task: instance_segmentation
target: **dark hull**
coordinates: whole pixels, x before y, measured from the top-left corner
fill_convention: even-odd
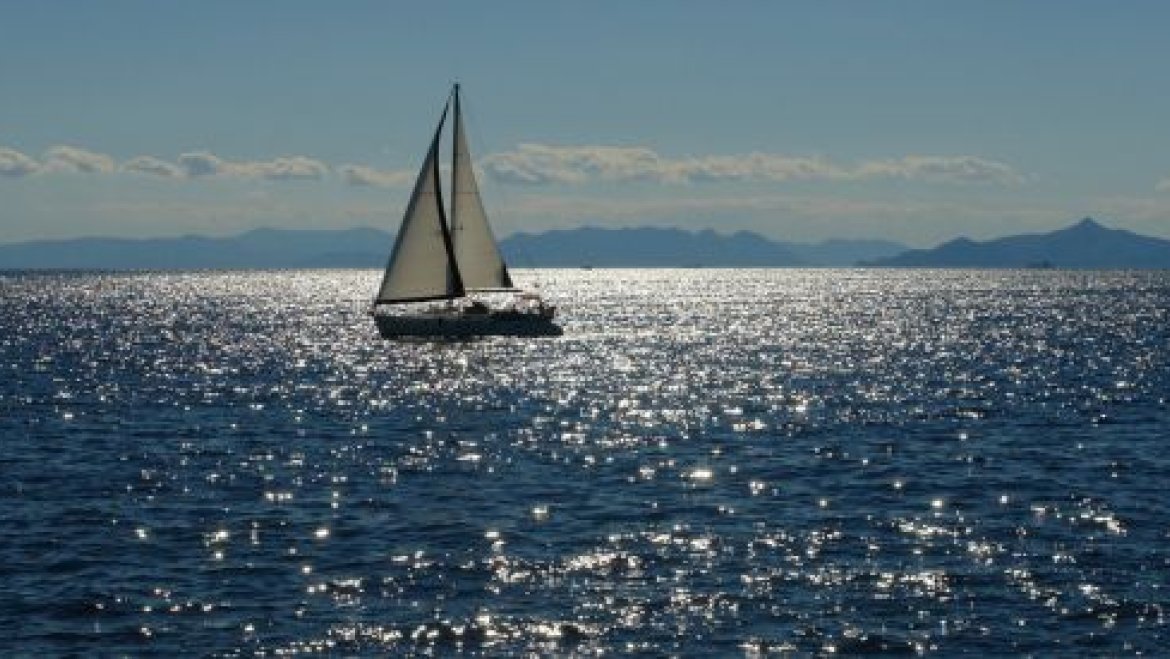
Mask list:
[[[560,336],[564,330],[546,316],[535,314],[494,314],[460,315],[454,314],[374,315],[381,337],[388,339],[412,337],[437,337],[517,336],[523,337]]]

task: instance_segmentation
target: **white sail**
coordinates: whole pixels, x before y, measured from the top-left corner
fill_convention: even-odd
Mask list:
[[[460,272],[453,258],[452,244],[443,211],[438,164],[439,141],[446,114],[445,110],[417,180],[397,237],[376,301],[380,303],[406,302],[460,297],[465,294]]]
[[[513,285],[503,259],[499,251],[484,210],[476,181],[463,124],[457,84],[455,90],[451,216],[451,237],[458,269],[465,287],[469,290],[513,289]]]

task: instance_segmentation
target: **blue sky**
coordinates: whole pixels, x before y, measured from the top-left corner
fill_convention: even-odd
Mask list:
[[[924,246],[962,234],[977,238],[1057,228],[1089,214],[1111,225],[1170,238],[1169,2],[872,1],[836,2],[389,2],[207,1],[201,2],[8,0],[0,5],[0,242],[87,235],[164,236],[192,233],[226,235],[261,226],[296,228],[373,226],[394,230],[450,82],[461,80],[486,204],[499,234],[583,225],[745,229],[789,240],[884,237]]]

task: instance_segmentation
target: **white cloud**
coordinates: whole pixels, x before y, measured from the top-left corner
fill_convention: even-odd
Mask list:
[[[188,177],[217,176],[226,176],[244,178],[257,178],[273,180],[321,180],[329,173],[329,167],[320,161],[304,156],[287,156],[265,161],[229,161],[205,151],[180,154],[177,165]]]
[[[321,180],[329,173],[329,167],[320,161],[304,156],[289,156],[267,161],[239,163],[234,165],[253,176],[273,180]]]
[[[152,175],[167,178],[181,178],[184,174],[183,170],[174,164],[151,156],[138,156],[121,164],[120,171]]]
[[[49,148],[39,161],[15,149],[0,146],[0,176],[13,178],[49,172],[102,173],[123,173],[142,174],[173,179],[212,177],[276,180],[323,180],[334,172],[325,162],[303,155],[282,156],[269,160],[239,161],[228,160],[207,151],[182,153],[175,162],[148,155],[140,155],[119,164],[111,156],[75,147],[59,145]],[[397,186],[409,184],[412,177],[408,172],[378,170],[360,165],[342,165],[336,171],[346,182],[355,185]]]
[[[896,159],[863,163],[856,169],[855,174],[857,178],[900,178],[908,180],[965,182],[1007,184],[1011,185],[1023,183],[1025,178],[1006,164],[973,156],[926,156],[912,155]]]
[[[1027,180],[1008,164],[971,155],[938,156],[912,155],[843,165],[820,156],[805,157],[755,152],[736,155],[714,155],[668,158],[647,147],[595,146],[558,146],[522,143],[516,149],[488,155],[478,163],[485,174],[503,182],[538,185],[547,184],[580,185],[596,182],[622,182],[643,181],[670,185],[725,181],[750,181],[761,182],[899,180],[929,183],[970,183],[1017,185]],[[228,160],[206,150],[183,153],[174,162],[143,154],[118,165],[112,157],[72,146],[55,146],[47,150],[40,162],[14,149],[0,147],[0,176],[17,177],[46,172],[112,173],[116,171],[162,177],[194,179],[208,177],[274,180],[323,180],[335,174],[349,186],[406,187],[414,179],[413,171],[383,170],[356,164],[331,165],[304,155],[283,156],[268,160]],[[1158,183],[1158,190],[1170,190],[1170,179]]]
[[[581,184],[593,181],[653,181],[672,184],[713,181],[855,180],[893,178],[930,182],[956,182],[1017,184],[1025,180],[1007,164],[972,156],[928,156],[914,155],[893,159],[865,162],[852,166],[837,164],[821,157],[790,156],[757,152],[739,155],[716,155],[671,159],[645,147],[582,146],[565,147],[536,144],[520,144],[516,150],[489,155],[480,162],[488,174],[501,181],[530,184]]]
[[[361,165],[346,164],[337,167],[337,171],[348,185],[362,186],[393,187],[407,185],[412,181],[414,174],[407,170],[384,171]]]
[[[711,156],[692,158],[679,161],[664,161],[665,176],[661,177],[664,182],[683,182],[737,180],[761,180],[777,182],[796,180],[841,179],[849,176],[846,171],[822,158],[812,157],[797,157],[760,153],[751,153],[741,156]]]
[[[582,184],[594,179],[609,180],[667,180],[679,177],[677,171],[671,171],[671,164],[650,149],[639,147],[589,146],[563,147],[535,144],[522,144],[514,151],[492,154],[482,159],[480,164],[492,177],[506,182],[536,184],[556,183],[567,184]]]
[[[116,170],[115,162],[110,156],[71,146],[54,146],[47,150],[42,158],[44,171],[78,172],[83,173],[109,173]]]
[[[35,160],[17,150],[5,147],[0,147],[0,176],[15,178],[27,176],[36,173],[41,170],[41,165]]]
[[[1170,191],[1170,178],[1166,178],[1157,183],[1156,188],[1157,191]]]
[[[178,159],[178,165],[185,175],[189,177],[211,176],[226,173],[227,163],[218,157],[208,152],[194,152],[181,154]]]

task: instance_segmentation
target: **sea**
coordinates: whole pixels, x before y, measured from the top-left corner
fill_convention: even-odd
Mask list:
[[[366,309],[381,273],[369,271],[0,272],[0,656],[702,656],[955,655],[1065,657],[1166,656],[1170,631],[1170,271],[698,269],[526,270],[515,276],[557,304],[566,334],[561,338],[391,342],[380,339]]]

